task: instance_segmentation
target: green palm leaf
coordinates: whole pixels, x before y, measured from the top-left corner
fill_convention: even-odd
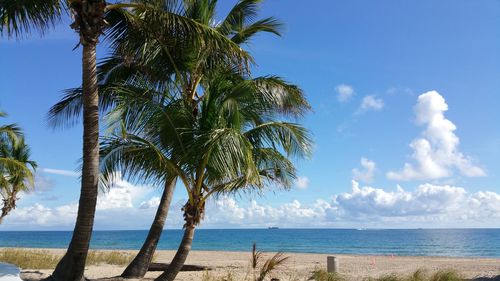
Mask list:
[[[59,21],[65,9],[64,2],[60,0],[0,0],[0,35],[5,34],[10,37],[10,36],[21,37],[23,33],[28,33],[34,30],[41,32],[45,31]]]

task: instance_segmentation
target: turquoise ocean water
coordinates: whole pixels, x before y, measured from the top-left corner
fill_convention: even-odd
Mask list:
[[[201,229],[196,231],[193,250],[250,251],[253,241],[257,243],[259,249],[265,251],[279,251],[305,253],[357,254],[436,256],[500,257],[500,229],[423,229],[401,230],[365,230],[343,229],[235,229],[227,230]],[[66,248],[72,233],[68,231],[0,231],[0,247]],[[139,249],[147,234],[143,229],[136,231],[96,231],[93,236],[91,247],[95,249]],[[182,235],[182,230],[165,230],[159,245],[159,249],[176,249]]]

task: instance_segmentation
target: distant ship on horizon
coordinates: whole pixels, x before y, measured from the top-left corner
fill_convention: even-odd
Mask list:
[[[268,227],[268,229],[279,229],[279,227],[275,226],[272,226]]]

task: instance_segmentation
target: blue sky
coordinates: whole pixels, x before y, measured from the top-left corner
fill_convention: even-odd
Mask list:
[[[263,4],[262,16],[276,16],[286,24],[282,38],[266,35],[260,36],[246,47],[256,58],[255,75],[278,75],[303,87],[315,111],[306,117],[305,124],[312,132],[316,143],[312,160],[298,163],[301,179],[290,192],[269,192],[262,197],[222,198],[211,203],[205,227],[259,227],[277,224],[284,227],[500,227],[500,178],[497,171],[500,164],[499,98],[500,80],[500,2],[495,0],[472,1],[468,0],[370,1],[351,0],[333,1],[303,1],[269,0]],[[56,174],[49,169],[76,171],[81,153],[81,126],[63,130],[53,130],[46,125],[46,112],[60,97],[63,89],[78,86],[80,79],[80,49],[72,50],[76,44],[76,37],[66,24],[62,24],[44,38],[34,35],[22,41],[0,41],[0,108],[9,113],[8,121],[22,125],[40,168],[37,192],[24,196],[17,211],[5,222],[4,229],[71,229],[79,190],[78,177]],[[113,193],[102,194],[97,229],[147,228],[160,192],[150,187],[140,187],[124,182]],[[420,161],[412,157],[415,151],[422,152],[420,140],[430,142],[430,156]],[[178,202],[169,221],[171,227],[181,227]],[[107,217],[129,213],[128,225],[118,225]],[[389,171],[400,172],[406,162],[411,165],[406,175],[388,176]],[[220,14],[224,14],[234,1],[221,1]],[[430,172],[421,170],[418,163],[430,163],[436,164]],[[181,202],[185,196],[181,186],[176,192],[174,201]],[[465,204],[471,211],[467,214],[456,211]],[[103,45],[98,54],[104,56],[107,50]],[[450,121],[457,130],[449,129]],[[117,208],[105,208],[105,203]],[[420,96],[430,91],[437,93]],[[441,109],[446,103],[448,110]]]

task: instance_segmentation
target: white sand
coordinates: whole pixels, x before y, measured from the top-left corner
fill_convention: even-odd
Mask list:
[[[378,277],[382,275],[393,273],[408,274],[422,268],[432,272],[440,270],[451,269],[458,271],[466,278],[471,278],[500,275],[500,259],[472,258],[426,257],[376,256],[348,255],[336,255],[340,262],[340,272],[351,280],[361,280],[366,277]],[[188,257],[187,264],[209,266],[215,269],[209,273],[215,276],[223,276],[229,273],[241,280],[250,273],[249,268],[249,262],[252,255],[248,252],[197,251],[192,251]],[[315,269],[326,269],[326,263],[327,255],[321,254],[301,254],[289,253],[290,258],[286,265],[272,276],[278,278],[282,281],[290,281],[307,280]],[[92,279],[107,278],[121,275],[123,268],[119,266],[101,265],[103,266],[91,266],[86,269],[86,276]],[[24,269],[21,277],[31,280],[36,280],[50,273],[50,270],[33,271]],[[201,280],[204,272],[181,272],[178,276],[177,280],[189,281],[194,280]],[[174,255],[175,251],[158,251],[156,261],[168,263]],[[144,280],[151,280],[160,273],[149,272]],[[55,254],[62,254],[64,250],[50,249]]]

